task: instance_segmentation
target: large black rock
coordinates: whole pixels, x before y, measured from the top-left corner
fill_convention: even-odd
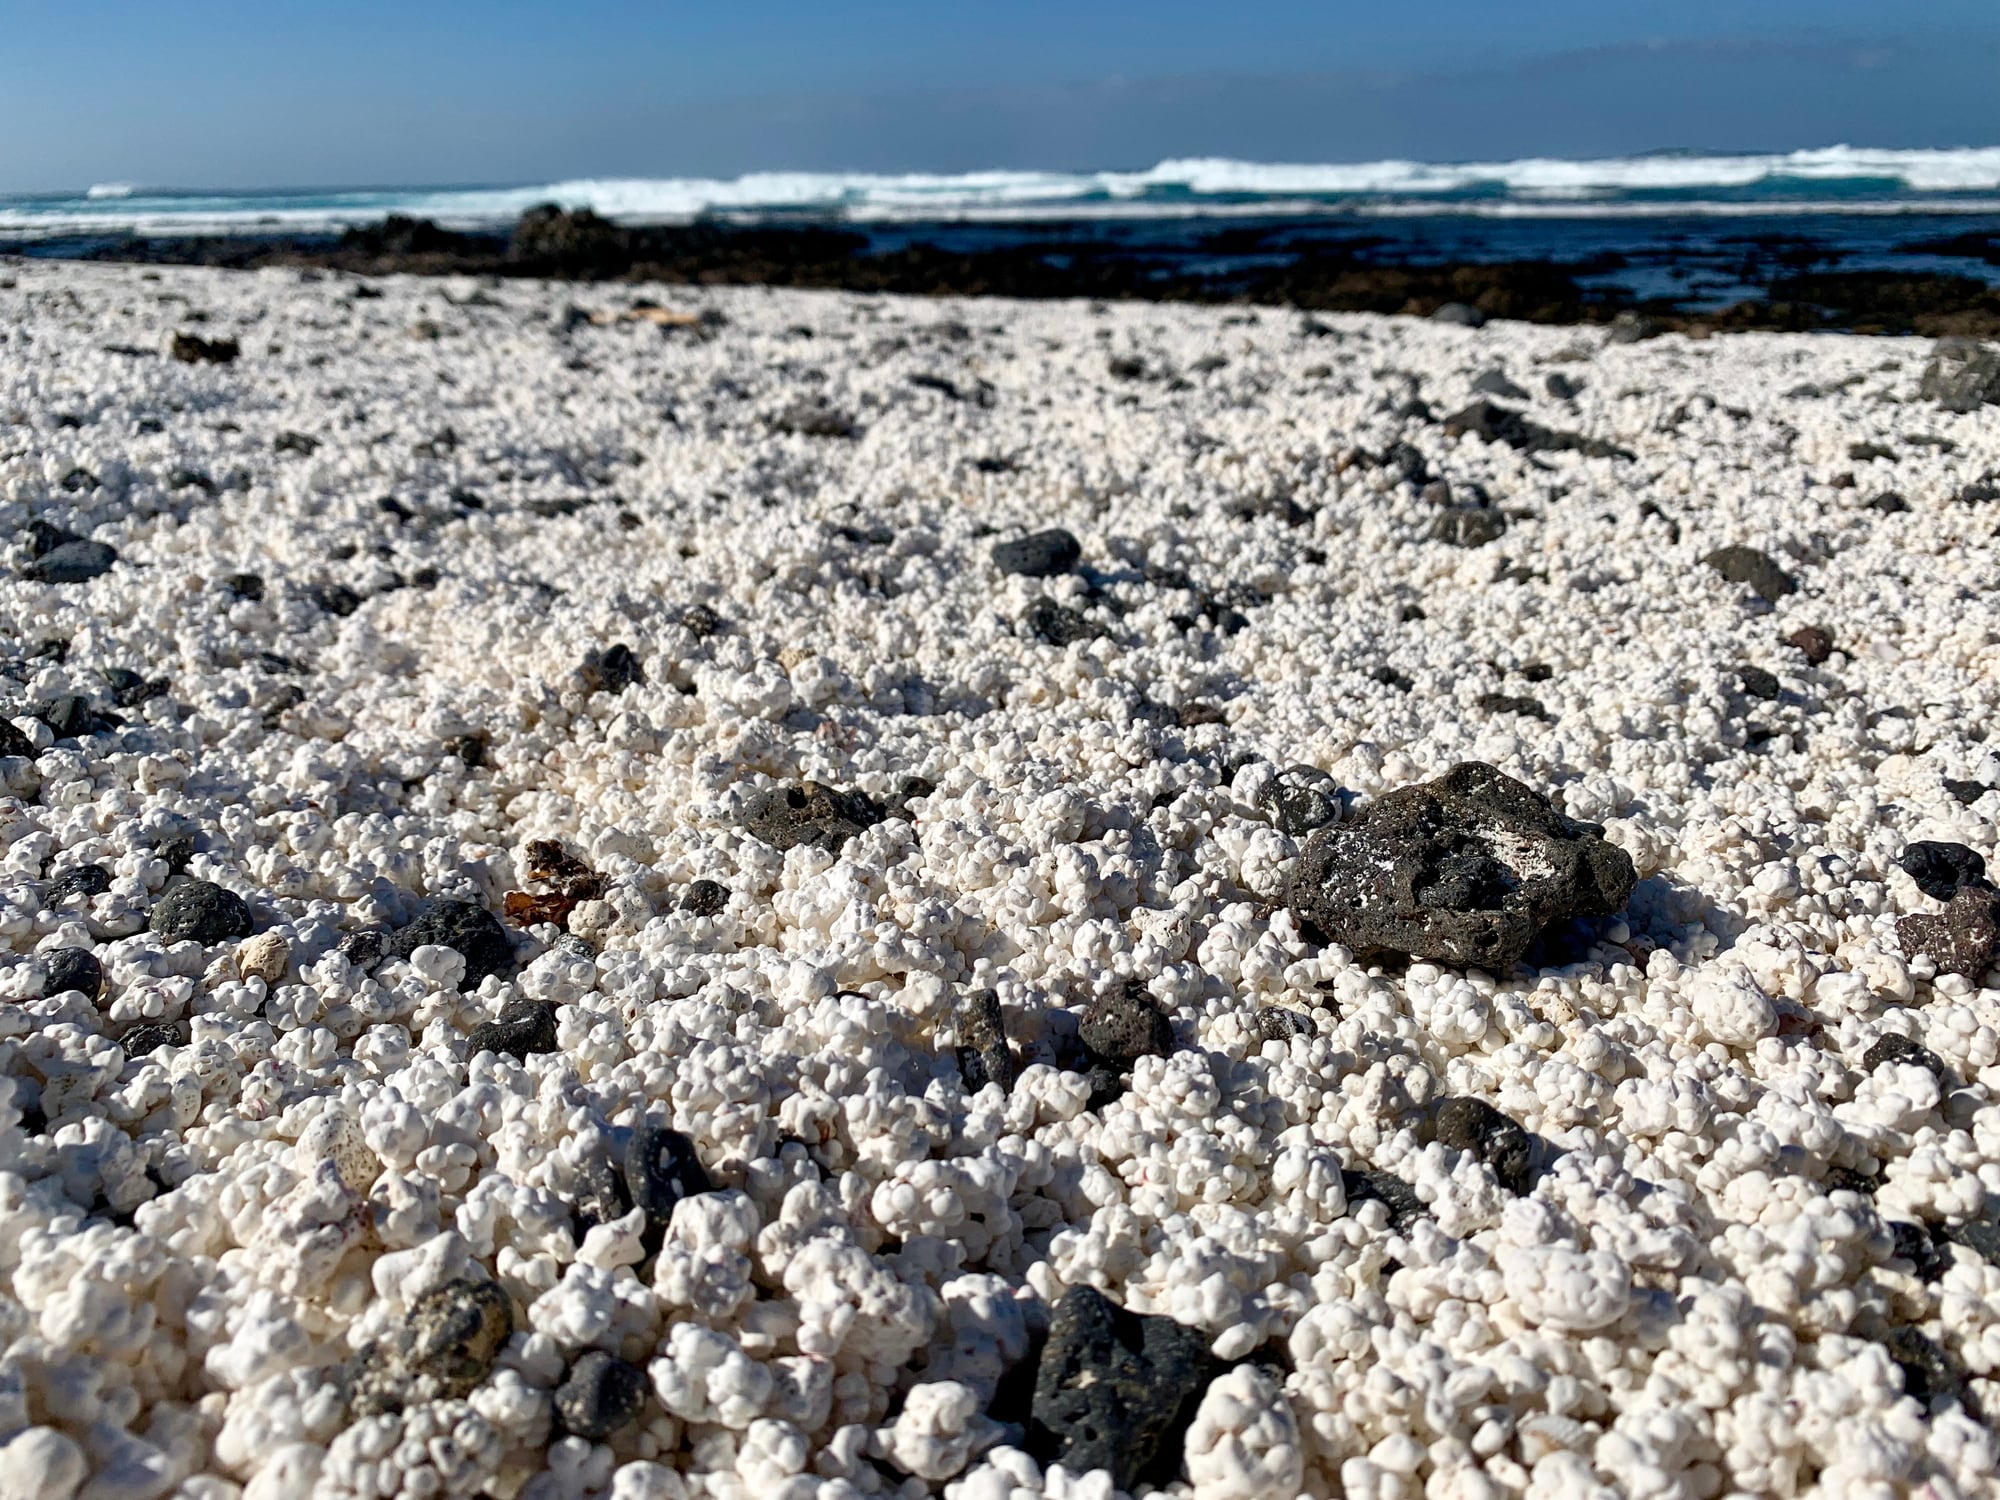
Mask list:
[[[1602,827],[1568,818],[1533,789],[1486,764],[1465,761],[1436,780],[1386,793],[1352,821],[1316,832],[1301,855],[1287,892],[1289,906],[1308,931],[1366,957],[1398,955],[1503,972],[1523,957],[1544,926],[1560,919],[1611,915],[1623,907],[1637,879],[1629,856],[1604,840]]]
[[[992,560],[1000,572],[1033,577],[1047,577],[1068,573],[1080,559],[1081,549],[1078,540],[1065,529],[1056,528],[997,543],[992,550]]]
[[[153,907],[149,929],[164,942],[170,944],[192,940],[208,947],[228,939],[251,936],[254,924],[249,908],[242,898],[223,887],[207,881],[189,880],[168,890]]]
[[[408,959],[417,946],[429,944],[449,947],[463,955],[466,967],[463,984],[470,988],[489,975],[504,975],[513,969],[512,941],[496,917],[474,902],[434,897],[423,904],[414,920],[391,936],[382,949],[386,957]]]
[[[1038,1366],[1027,1439],[1030,1452],[1043,1463],[1060,1462],[1072,1473],[1105,1468],[1119,1490],[1136,1491],[1142,1482],[1168,1482],[1178,1473],[1185,1431],[1218,1366],[1202,1333],[1165,1317],[1138,1315],[1120,1308],[1088,1285],[1068,1291],[1053,1310],[1049,1335]]]
[[[830,788],[808,780],[799,786],[774,788],[754,795],[745,807],[742,821],[745,829],[763,841],[782,851],[805,843],[837,855],[848,840],[884,819],[887,810],[864,793]]]

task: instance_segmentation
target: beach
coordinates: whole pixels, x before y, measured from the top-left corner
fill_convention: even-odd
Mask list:
[[[2000,1390],[2000,987],[1977,935],[2000,798],[1996,407],[1936,398],[1933,339],[1573,324],[1159,303],[12,261],[0,262],[0,655],[0,1497],[296,1496],[1109,1498],[1634,1496],[1994,1494]],[[1404,915],[1407,962],[1349,937],[1321,850],[1379,838],[1393,792],[1420,785],[1480,856]],[[1518,913],[1572,856],[1598,873],[1496,938],[1452,925],[1469,910]],[[1153,1417],[1093,1436],[1095,1389]]]

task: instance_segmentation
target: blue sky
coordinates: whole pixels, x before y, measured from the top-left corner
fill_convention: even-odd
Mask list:
[[[1774,149],[1840,143],[1909,146],[2000,143],[2000,7],[1991,0],[1529,0],[1412,0],[1399,4],[1280,0],[1025,0],[1014,4],[878,3],[641,4],[626,0],[342,3],[200,0],[137,4],[0,0],[0,192],[57,189],[106,180],[212,187],[536,181],[591,175],[730,175],[752,169],[964,170],[981,167],[1134,167],[1168,156],[1216,154],[1266,160],[1444,159],[1546,153],[1597,155],[1668,147]]]

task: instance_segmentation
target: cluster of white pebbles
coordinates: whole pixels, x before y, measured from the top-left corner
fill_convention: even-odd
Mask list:
[[[1614,344],[1601,331],[1224,309],[15,264],[0,265],[0,526],[20,570],[32,518],[112,544],[119,562],[94,581],[0,583],[0,697],[38,753],[0,768],[0,1495],[10,1500],[333,1497],[1110,1500],[1111,1476],[1039,1464],[989,1405],[1068,1287],[1199,1328],[1231,1370],[1209,1387],[1169,1494],[1200,1500],[1991,1496],[1999,1489],[2000,1267],[1956,1243],[1927,1277],[1896,1254],[1894,1223],[1977,1221],[2000,1202],[2000,993],[1902,952],[1894,920],[1936,907],[1894,863],[1922,837],[1993,851],[2000,765],[1983,742],[1997,694],[1994,509],[1954,498],[2000,464],[2000,421],[1920,402],[1921,340],[1759,335]],[[1566,965],[1504,975],[1368,965],[1302,938],[1281,898],[1297,851],[1264,795],[1284,767],[1325,770],[1356,804],[1469,759],[1492,763],[1605,826],[1643,877],[1627,913]],[[470,1395],[357,1417],[327,1372],[459,1276],[497,1279],[517,1329]],[[533,840],[557,840],[607,882],[567,923],[519,932],[519,973],[462,990],[463,960],[438,946],[363,972],[338,947],[442,894],[501,910]],[[653,1256],[637,1215],[576,1234],[567,1197],[578,1162],[649,1124],[687,1132],[721,1192],[690,1200]],[[1135,979],[1172,1018],[1177,1046],[1096,1110],[1070,1058],[1080,1006]],[[897,808],[839,852],[772,849],[740,826],[753,793],[808,778]],[[1544,1162],[1525,1196],[1416,1126],[1443,1095],[1482,1097],[1538,1135]],[[646,1372],[644,1411],[601,1442],[560,1435],[550,1391],[593,1348]],[[1536,422],[1629,450],[1526,453],[1430,423],[1498,369]],[[256,938],[163,944],[147,919],[193,837],[184,872],[244,897]],[[955,1058],[957,997],[996,989],[1024,1070],[1013,1090],[966,1090]],[[1463,548],[1431,536],[1439,495],[1380,459],[1400,442],[1509,517],[1498,540]],[[31,709],[71,694],[108,708],[107,668],[167,682],[104,733],[59,741]],[[470,1055],[465,1033],[525,996],[559,1006],[555,1052]],[[993,543],[1052,525],[1081,539],[1083,567],[1047,581],[998,573]],[[1699,561],[1731,543],[1769,552],[1800,584],[1772,606]],[[1919,1329],[1962,1383],[1920,1403],[1887,1335]],[[1342,1168],[1401,1176],[1429,1209],[1405,1222],[1344,1194]],[[1081,611],[1096,635],[1056,647],[1019,623],[1038,595]],[[43,994],[56,948],[94,951],[104,995]],[[229,365],[166,358],[175,331],[240,341]],[[581,669],[618,643],[643,677],[611,692]],[[1862,1057],[1891,1033],[1930,1048],[1946,1071]],[[109,889],[44,904],[55,878],[102,865]],[[707,317],[693,327],[623,316],[639,298]],[[1310,1034],[1266,1040],[1266,1006],[1310,1016]],[[728,888],[719,913],[680,909],[697,878]],[[1818,665],[1784,639],[1806,625],[1834,639]],[[1745,666],[1775,674],[1779,698],[1744,695]]]

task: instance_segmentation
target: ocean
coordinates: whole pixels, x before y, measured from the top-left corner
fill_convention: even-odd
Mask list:
[[[1219,159],[1169,160],[1143,171],[988,171],[959,174],[757,173],[735,178],[603,178],[512,185],[201,192],[106,182],[76,193],[0,196],[0,248],[28,254],[88,254],[130,237],[320,237],[403,214],[462,230],[501,230],[537,203],[589,209],[624,224],[838,225],[861,233],[875,252],[921,243],[970,254],[1056,239],[1133,251],[1227,273],[1336,243],[1345,251],[1373,245],[1382,260],[1401,264],[1530,261],[1578,266],[1580,283],[1614,282],[1634,299],[1665,298],[1689,309],[1725,305],[1769,283],[1774,264],[1802,271],[1948,273],[2000,285],[2000,147],[1900,151],[1842,146],[1778,154],[1661,153],[1603,159],[1444,163],[1267,164]]]

